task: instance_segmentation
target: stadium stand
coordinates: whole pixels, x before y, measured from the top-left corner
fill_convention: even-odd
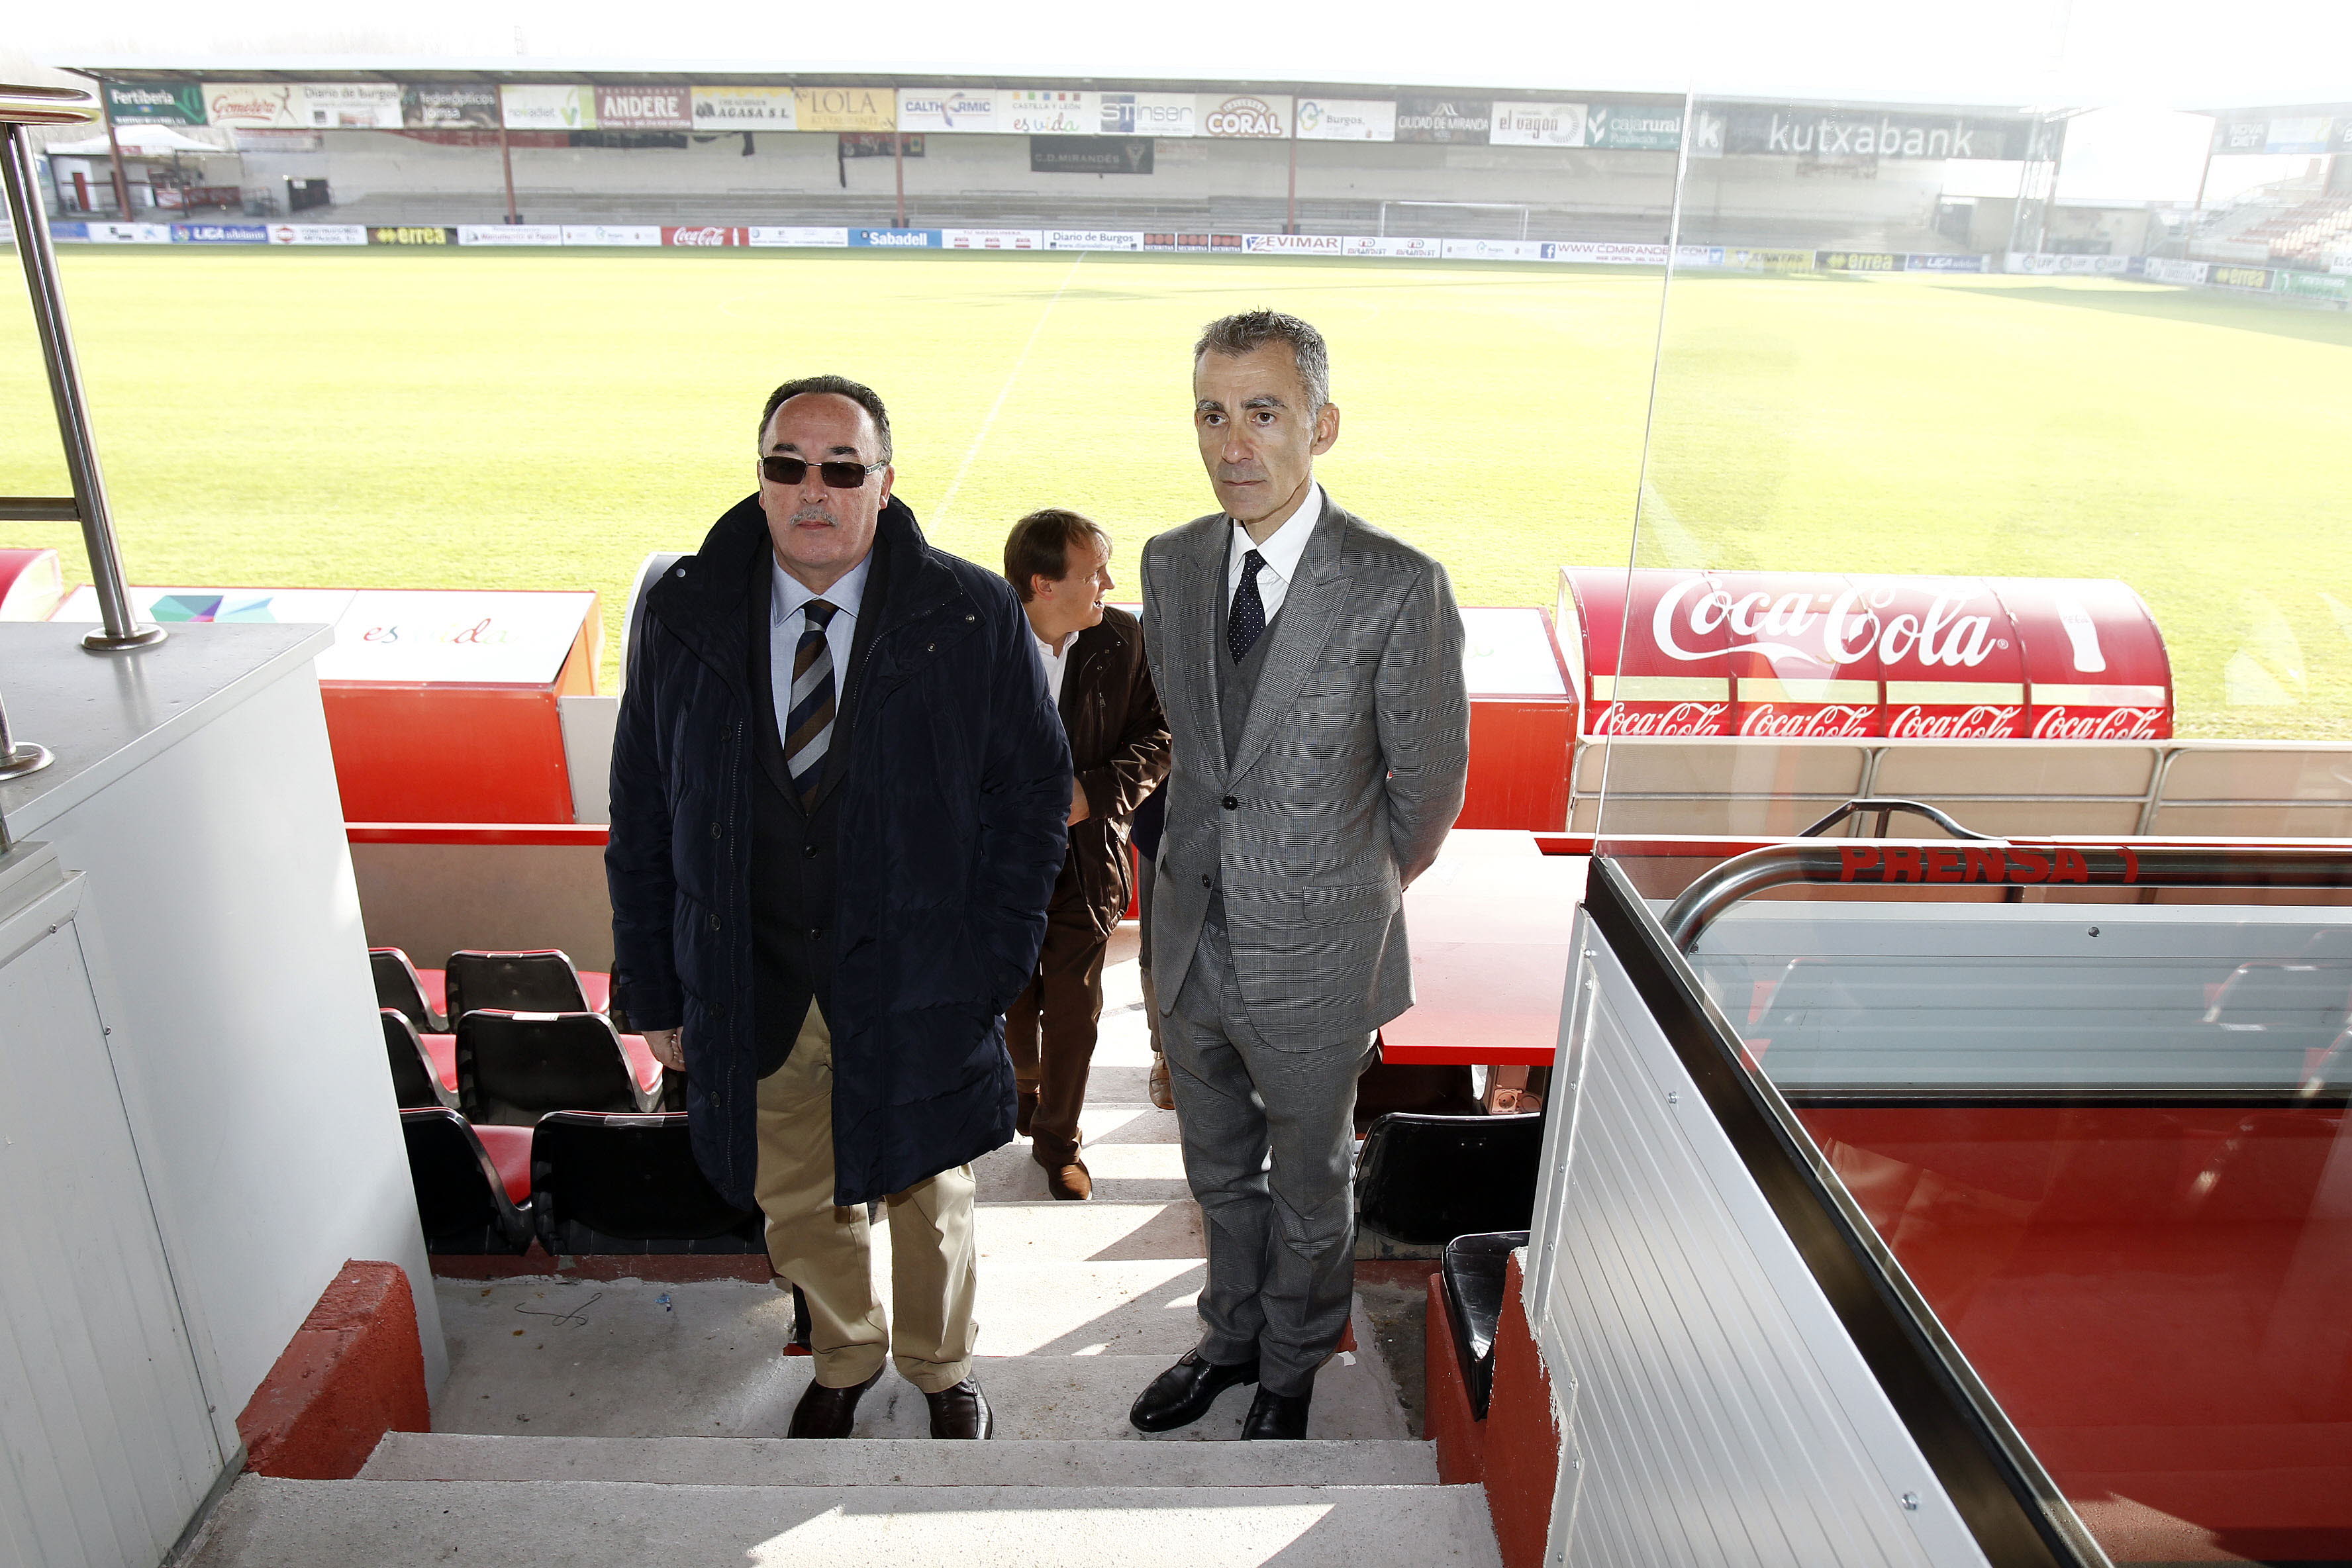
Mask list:
[[[606,973],[579,971],[566,952],[557,949],[518,951],[464,950],[449,954],[446,972],[447,1016],[456,1019],[483,1008],[535,1013],[604,1013],[609,1006],[610,983]]]
[[[764,1223],[758,1212],[737,1209],[713,1189],[694,1162],[686,1114],[679,1112],[646,1115],[558,1111],[541,1118],[532,1134],[530,1153],[531,1215],[541,1244],[551,1255],[764,1252]]]
[[[531,1240],[530,1132],[509,1128],[475,1128],[455,1110],[436,1107],[403,1110],[400,1113],[427,1251],[438,1254],[522,1253]]]
[[[457,1038],[457,1081],[461,1107],[473,1122],[528,1126],[544,1113],[558,1110],[648,1112],[660,1103],[664,1073],[640,1037],[621,1035],[604,1015],[586,1012],[543,1013],[477,1008],[459,1018]]]
[[[370,960],[379,1005],[398,1011],[421,1032],[446,1032],[449,1026],[446,1006],[445,971],[418,971],[404,951],[396,947],[371,948]]]
[[[442,1107],[455,1110],[458,1108],[452,1036],[437,1035],[430,1038],[441,1047],[436,1052],[410,1019],[394,1008],[386,1007],[379,1010],[398,1106],[404,1109]]]

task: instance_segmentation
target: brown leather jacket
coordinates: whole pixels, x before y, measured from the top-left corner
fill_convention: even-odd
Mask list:
[[[1171,766],[1171,736],[1145,657],[1142,629],[1132,614],[1107,606],[1102,624],[1079,633],[1070,650],[1059,705],[1077,780],[1086,791],[1089,816],[1070,828],[1067,858],[1054,891],[1051,908],[1062,919],[1082,910],[1100,935],[1109,935],[1131,901],[1132,872],[1127,845],[1134,812],[1165,777]]]

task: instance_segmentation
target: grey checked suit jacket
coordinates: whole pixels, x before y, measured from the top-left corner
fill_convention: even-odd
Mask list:
[[[1141,555],[1147,650],[1173,736],[1173,762],[1157,873],[1152,938],[1157,999],[1171,1009],[1191,965],[1218,868],[1236,973],[1252,1024],[1271,1047],[1307,1050],[1371,1031],[1412,1005],[1401,889],[1432,863],[1463,804],[1469,751],[1463,626],[1447,574],[1438,562],[1332,504],[1327,504],[1284,600],[1232,767],[1225,761],[1215,659],[1225,658],[1226,578],[1232,523],[1222,513],[1202,518],[1149,540]]]

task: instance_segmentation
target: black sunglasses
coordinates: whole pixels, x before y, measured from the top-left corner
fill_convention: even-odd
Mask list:
[[[872,474],[888,466],[887,462],[866,465],[852,461],[825,461],[815,465],[824,485],[836,489],[852,489],[861,488]],[[797,486],[803,481],[811,464],[798,457],[777,455],[760,458],[761,471],[769,481],[783,486]]]

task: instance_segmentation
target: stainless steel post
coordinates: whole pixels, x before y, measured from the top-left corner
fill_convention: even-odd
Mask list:
[[[0,173],[4,173],[7,207],[26,279],[103,626],[83,637],[84,647],[101,651],[119,651],[152,646],[166,637],[163,627],[138,624],[131,610],[58,275],[55,254],[35,181],[31,151],[20,123],[0,123]]]
[[[0,782],[38,771],[49,765],[54,759],[47,749],[37,744],[15,741],[11,732],[4,702],[0,702]]]

